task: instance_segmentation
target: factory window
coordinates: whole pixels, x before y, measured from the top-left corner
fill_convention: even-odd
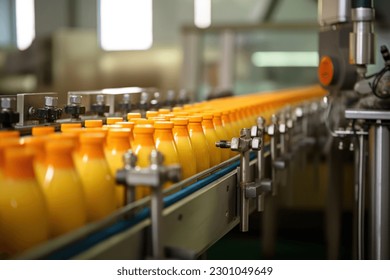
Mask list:
[[[35,37],[35,5],[34,0],[17,0],[13,1],[7,0],[0,0],[0,47],[16,47],[20,50],[25,50],[30,46]]]
[[[153,22],[152,15],[153,17],[153,10],[152,0],[99,0],[99,30],[100,44],[103,49],[109,51],[138,50],[145,50],[151,48],[153,41],[153,30],[152,26]]]
[[[195,25],[199,28],[206,28],[210,26],[211,24],[211,0],[194,0],[194,21]]]
[[[257,67],[318,67],[318,53],[315,51],[297,51],[295,52],[256,52],[252,55],[251,59],[253,64]]]
[[[34,4],[34,0],[16,0],[15,4],[16,10],[16,31],[17,45],[18,49],[23,50],[27,49],[31,44],[35,37],[35,17]]]

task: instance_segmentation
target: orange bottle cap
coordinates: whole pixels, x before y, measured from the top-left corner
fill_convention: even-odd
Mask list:
[[[154,128],[157,129],[172,129],[174,124],[172,123],[174,122],[164,121],[158,121],[154,123]]]
[[[213,111],[213,116],[216,117],[221,117],[222,115],[222,113],[220,112],[215,111],[214,113]]]
[[[153,125],[154,121],[153,119],[149,119],[139,118],[137,119],[133,119],[131,120],[136,122],[135,123],[137,126],[138,124],[141,125],[148,124]]]
[[[128,128],[132,129],[134,127],[135,123],[136,122],[117,122],[116,125],[119,125],[124,128]]]
[[[159,113],[156,111],[147,111],[146,113],[146,117],[149,118],[158,116]]]
[[[318,69],[318,77],[320,82],[323,86],[327,86],[331,84],[333,80],[334,76],[334,65],[332,59],[328,56],[323,56],[320,61]]]
[[[106,120],[106,124],[109,125],[116,124],[118,122],[122,122],[123,120],[123,118],[119,117],[108,117]]]
[[[61,126],[61,130],[63,133],[65,129],[66,130],[76,128],[81,128],[82,124],[81,126],[81,123],[62,123]]]
[[[13,131],[0,131],[0,139],[7,138],[16,137],[20,137],[20,132],[15,130],[11,130]]]
[[[84,143],[92,144],[96,144],[103,143],[105,139],[105,134],[103,133],[97,133],[99,132],[94,133],[90,132],[92,133],[87,132],[89,133],[84,133],[80,135],[79,140],[81,144],[86,144]]]
[[[201,116],[203,116],[203,120],[211,120],[213,117],[214,116],[210,113],[206,113]]]
[[[41,126],[39,127],[33,127],[32,130],[32,135],[35,136],[40,136],[47,135],[51,134],[55,132],[55,128],[52,126]]]
[[[85,120],[84,126],[87,128],[91,128],[102,127],[103,123],[102,120]]]
[[[176,106],[178,107],[173,107],[172,110],[172,112],[178,112],[183,110],[183,107],[182,107]]]
[[[188,125],[188,118],[172,118],[171,121],[175,126],[178,125]]]
[[[189,116],[189,123],[198,123],[202,122],[202,116],[195,115],[193,116]]]
[[[159,109],[158,112],[160,115],[163,114],[169,114],[171,111],[168,109]]]
[[[178,117],[183,116],[188,116],[189,114],[189,112],[184,111],[180,111],[178,112],[174,112],[173,115]]]
[[[127,120],[130,120],[134,118],[141,118],[141,114],[139,113],[128,113],[127,116]]]
[[[13,148],[5,150],[5,159],[4,176],[9,178],[20,179],[24,179],[35,178],[33,166],[33,162],[34,154],[32,150],[28,149],[24,149],[21,147],[17,148]]]
[[[134,134],[140,133],[141,134],[153,134],[154,132],[154,127],[152,125],[148,124],[142,125],[138,124],[134,126]]]
[[[21,139],[21,143],[25,145],[25,147],[30,149],[34,152],[35,158],[38,161],[44,161],[45,155],[45,144],[48,138],[46,137],[24,137]]]
[[[130,129],[126,128],[121,128],[119,129],[110,129],[108,132],[108,136],[106,136],[110,139],[111,138],[129,138],[131,131]]]

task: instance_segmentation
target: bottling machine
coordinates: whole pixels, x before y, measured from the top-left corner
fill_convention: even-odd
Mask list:
[[[289,200],[295,170],[311,164],[318,169],[318,162],[308,159],[326,152],[329,178],[326,208],[327,220],[328,254],[330,258],[337,258],[340,244],[340,192],[343,165],[348,163],[347,150],[354,151],[354,181],[353,238],[354,257],[358,259],[389,259],[390,248],[389,237],[389,127],[388,99],[390,95],[388,85],[390,54],[385,46],[379,47],[384,60],[382,70],[373,74],[367,74],[367,65],[374,63],[375,43],[374,23],[375,15],[373,0],[319,0],[319,24],[320,22],[318,75],[321,86],[315,86],[239,97],[249,105],[251,98],[259,98],[261,104],[251,126],[241,128],[232,139],[220,139],[215,146],[237,152],[235,157],[181,181],[179,166],[165,166],[163,157],[157,150],[150,154],[150,167],[137,168],[137,157],[130,151],[124,155],[123,169],[117,171],[116,182],[126,185],[126,205],[102,220],[88,224],[80,229],[42,244],[14,257],[24,259],[137,259],[154,258],[197,259],[212,245],[238,225],[243,232],[248,231],[250,214],[258,210],[263,217],[261,227],[265,256],[272,256],[275,249],[275,223],[278,201],[281,196]],[[62,122],[83,122],[88,119],[104,119],[114,116],[125,116],[129,112],[138,112],[144,116],[147,110],[184,105],[190,101],[184,91],[177,96],[172,92],[163,94],[152,88],[117,88],[92,91],[69,92],[66,107],[59,106],[57,93],[21,94],[1,97],[0,129],[16,129],[27,136],[35,125],[54,126],[57,130]],[[151,195],[139,200],[134,200],[134,187],[141,184],[151,188]],[[239,98],[220,98],[224,103],[220,110],[231,109]],[[163,191],[162,186],[168,180],[176,183]],[[221,104],[212,99],[211,106]],[[368,212],[368,224],[365,218]]]

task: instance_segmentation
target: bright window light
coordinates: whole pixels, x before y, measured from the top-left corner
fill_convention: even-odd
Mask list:
[[[34,4],[34,0],[15,0],[16,14],[16,30],[17,46],[19,50],[24,50],[28,48],[31,44],[35,37],[35,17]]]
[[[211,24],[211,0],[194,0],[194,21],[195,25],[199,28],[206,28],[210,26]]]
[[[252,54],[251,60],[253,64],[257,67],[318,67],[318,52],[314,51],[300,51],[298,52],[257,52]]]
[[[153,10],[152,0],[100,0],[100,42],[102,49],[110,51],[133,50],[145,50],[151,48],[153,41],[153,33],[152,22]]]

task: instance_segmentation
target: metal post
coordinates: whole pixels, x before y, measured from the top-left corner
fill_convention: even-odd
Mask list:
[[[369,136],[370,160],[371,182],[371,216],[370,229],[371,259],[389,259],[390,256],[389,251],[389,211],[390,209],[389,205],[390,201],[389,196],[389,169],[390,163],[389,159],[390,147],[390,134],[389,127],[377,123],[376,125],[370,128]]]
[[[240,209],[241,225],[241,231],[243,232],[247,232],[248,230],[249,218],[249,200],[246,196],[246,185],[249,181],[249,156],[250,150],[247,151],[240,154],[240,167],[241,175],[240,185],[241,201]]]
[[[355,193],[354,220],[354,232],[355,236],[354,239],[356,251],[356,259],[360,260],[364,259],[364,228],[365,200],[366,162],[366,137],[362,134],[358,136],[358,146],[355,151],[355,169],[356,178],[355,187]]]
[[[153,188],[151,202],[151,211],[152,233],[153,255],[154,259],[160,260],[164,258],[163,249],[161,240],[163,240],[162,235],[164,231],[162,229],[162,219],[163,203],[163,199],[162,186]]]

